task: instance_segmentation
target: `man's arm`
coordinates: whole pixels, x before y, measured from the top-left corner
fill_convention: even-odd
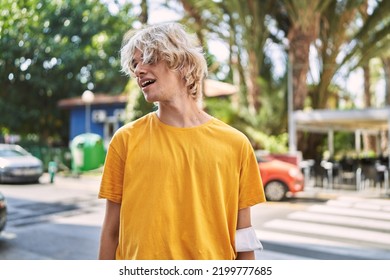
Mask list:
[[[238,212],[237,229],[239,229],[251,227],[251,209],[252,208],[249,207],[241,209]],[[249,251],[247,252],[239,252],[238,251],[236,260],[253,260],[255,259],[255,255],[254,251]]]
[[[102,228],[100,243],[99,254],[99,260],[114,260],[119,238],[119,234],[120,212],[121,204],[117,203],[107,200],[106,203],[106,211]]]

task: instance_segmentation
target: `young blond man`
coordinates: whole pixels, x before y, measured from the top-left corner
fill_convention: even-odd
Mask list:
[[[194,36],[186,32],[184,27],[176,23],[165,23],[151,26],[131,32],[125,36],[121,52],[122,70],[137,80],[146,100],[157,105],[157,110],[121,127],[111,140],[106,159],[99,196],[106,199],[106,212],[103,224],[100,244],[99,259],[187,260],[254,259],[254,251],[262,248],[251,226],[251,206],[265,201],[262,183],[253,149],[245,135],[205,112],[202,107],[202,83],[207,74],[206,60]]]

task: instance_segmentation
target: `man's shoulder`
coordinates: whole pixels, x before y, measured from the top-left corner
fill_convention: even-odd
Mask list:
[[[235,135],[242,136],[246,137],[244,133],[238,129],[229,124],[226,123],[221,120],[214,118],[214,122],[213,123],[217,129],[219,129],[231,134]]]
[[[149,113],[135,120],[131,121],[119,128],[117,132],[121,132],[134,129],[141,127],[142,127],[150,121],[152,117],[152,113]]]
[[[214,118],[213,125],[214,123],[214,127],[213,129],[219,134],[222,139],[229,140],[229,139],[239,141],[243,141],[247,142],[249,140],[247,136],[240,130],[226,123],[221,120]]]
[[[130,136],[133,137],[139,134],[140,130],[145,129],[147,125],[150,121],[152,117],[151,113],[149,113],[135,120],[129,122],[125,124],[115,131],[113,138],[116,139],[126,138]]]

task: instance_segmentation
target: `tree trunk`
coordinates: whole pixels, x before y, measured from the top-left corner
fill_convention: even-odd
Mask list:
[[[141,7],[141,13],[139,17],[140,22],[143,24],[147,24],[148,20],[148,5],[147,0],[142,0],[140,5]]]
[[[320,75],[320,79],[319,83],[316,88],[318,89],[315,91],[313,91],[312,102],[312,107],[315,109],[323,109],[328,108],[328,100],[330,95],[330,91],[328,89],[335,72],[335,66],[331,65],[330,65],[324,69],[323,70]]]
[[[289,41],[289,55],[292,68],[292,77],[293,111],[298,110],[302,110],[304,107],[305,100],[308,94],[307,77],[309,66],[309,56],[310,46],[315,36],[315,26],[305,31],[301,28],[293,26],[290,30],[288,35]],[[302,151],[303,155],[307,151],[311,150],[310,146],[305,146],[306,141],[303,141],[304,135],[302,132],[298,132],[297,135],[298,150]]]
[[[201,15],[201,11],[200,11],[193,7],[193,5],[192,1],[185,1],[181,0],[182,5],[185,11],[187,12],[190,17],[194,19],[195,31],[202,47],[206,49],[207,48],[207,44],[205,44],[205,40],[204,36],[202,32],[202,26],[204,26],[203,21]]]
[[[313,39],[311,32],[304,32],[301,28],[292,27],[289,33],[289,40],[290,44],[289,51],[290,62],[292,66],[293,86],[293,106],[294,110],[300,110],[304,108],[304,102],[308,92],[307,83],[307,75],[309,67],[309,55],[310,45]]]
[[[258,75],[259,67],[258,59],[256,55],[256,54],[253,50],[249,50],[249,60],[250,62],[248,66],[249,69],[248,74],[247,84],[248,92],[247,98],[248,98],[249,109],[252,115],[256,115],[258,113],[261,106],[260,100],[261,92],[260,86],[257,81],[259,74]]]
[[[384,73],[385,73],[384,77],[385,83],[385,104],[386,106],[390,106],[390,56],[382,58]],[[388,152],[386,153],[390,153],[390,151],[387,151],[388,141],[390,141],[390,139],[388,137],[388,133],[383,133],[383,136],[381,137],[382,141],[381,145],[382,151],[386,151]]]
[[[369,109],[372,105],[372,94],[370,90],[371,85],[370,78],[370,70],[369,65],[365,65],[364,67],[363,65],[364,81],[364,99],[363,97],[364,103],[364,107]],[[366,134],[368,133],[363,133],[363,149],[366,153],[370,151],[379,152],[377,151],[376,150],[376,140],[375,136],[371,135]]]
[[[363,68],[364,84],[364,107],[367,108],[371,107],[372,105],[371,99],[370,84],[370,70],[369,65],[366,65],[361,68]]]
[[[382,58],[384,73],[385,73],[384,77],[385,83],[385,104],[386,106],[390,106],[390,56],[388,57],[386,57]]]
[[[303,157],[303,158],[308,159],[313,159],[317,161],[317,163],[322,159],[323,155],[323,151],[319,149],[323,146],[324,140],[327,136],[325,134],[313,133],[306,133],[308,134],[303,134],[301,143],[300,144]]]

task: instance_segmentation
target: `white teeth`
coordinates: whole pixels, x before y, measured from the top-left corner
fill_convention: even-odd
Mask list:
[[[144,87],[153,82],[153,80],[146,80],[148,81],[144,81],[142,84],[142,87]]]

